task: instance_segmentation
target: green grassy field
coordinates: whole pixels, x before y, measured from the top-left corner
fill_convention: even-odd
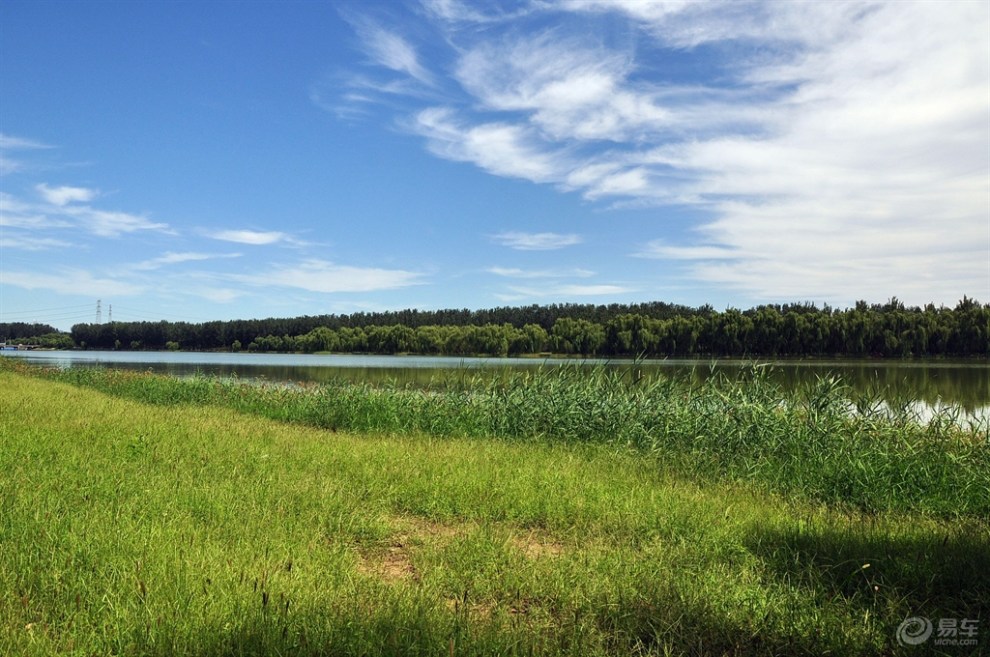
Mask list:
[[[256,390],[213,381],[180,382],[143,375],[42,373],[3,367],[0,378],[0,655],[160,655],[767,655],[972,654],[972,648],[897,645],[896,627],[908,617],[980,619],[980,643],[990,644],[990,524],[987,519],[986,436],[933,423],[916,431],[872,418],[873,428],[845,424],[821,395],[794,409],[758,404],[754,387],[729,386],[681,401],[721,405],[691,419],[688,406],[669,406],[650,426],[631,395],[582,419],[585,432],[570,433],[554,416],[516,409],[512,388],[472,395],[464,391],[428,394],[348,388],[295,391]],[[801,427],[807,441],[831,425],[835,434],[802,451],[782,438]],[[555,396],[544,380],[531,395],[586,405],[574,390]],[[657,386],[651,402],[684,390]],[[894,473],[915,463],[925,465],[923,473]],[[611,403],[602,384],[589,398]],[[489,397],[504,413],[483,410]],[[617,440],[597,439],[613,426]]]

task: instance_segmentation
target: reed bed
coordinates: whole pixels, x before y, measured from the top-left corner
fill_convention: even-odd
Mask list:
[[[702,480],[729,480],[758,485],[770,491],[868,511],[919,511],[940,516],[990,516],[990,423],[985,419],[962,422],[957,410],[943,406],[923,420],[908,402],[892,407],[882,402],[879,392],[855,398],[838,377],[820,378],[794,393],[785,394],[760,365],[740,370],[735,377],[719,375],[692,382],[689,378],[640,377],[635,366],[625,370],[580,367],[550,368],[495,378],[455,371],[425,387],[336,383],[313,385],[245,384],[234,379],[199,376],[182,379],[157,374],[105,369],[42,369],[4,359],[1,368],[91,388],[151,404],[215,405],[272,419],[336,431],[520,441],[544,440],[564,444],[595,444],[633,451],[651,459],[662,470]]]

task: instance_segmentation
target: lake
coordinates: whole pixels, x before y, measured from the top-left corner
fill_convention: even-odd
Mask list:
[[[734,376],[743,368],[751,367],[755,361],[727,360],[652,360],[648,361],[532,358],[476,358],[421,356],[278,354],[185,352],[80,351],[6,351],[0,351],[3,357],[16,357],[35,364],[63,367],[108,367],[137,370],[148,370],[180,376],[200,374],[228,376],[254,381],[322,383],[337,380],[378,383],[386,381],[423,385],[440,376],[462,373],[498,376],[507,372],[546,367],[603,365],[614,368],[635,368],[645,375],[689,376],[701,380],[716,372]],[[970,414],[986,415],[990,406],[990,363],[983,361],[780,360],[759,362],[772,364],[771,375],[786,388],[791,389],[818,376],[839,375],[857,394],[876,390],[888,403],[914,399],[931,406],[940,403],[957,405]]]

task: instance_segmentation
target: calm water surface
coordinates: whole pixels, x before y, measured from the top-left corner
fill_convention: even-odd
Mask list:
[[[181,376],[197,373],[276,382],[325,382],[339,380],[376,383],[387,381],[425,385],[439,376],[485,374],[499,375],[508,372],[544,367],[603,365],[614,368],[635,368],[646,374],[694,377],[697,381],[718,372],[733,376],[754,361],[659,360],[636,363],[626,360],[539,359],[535,358],[475,358],[419,356],[272,354],[178,352],[78,351],[0,351],[4,357],[17,357],[33,363],[63,367],[111,367],[123,369],[147,370]],[[820,376],[838,374],[857,394],[876,390],[889,402],[916,400],[931,405],[942,403],[957,405],[970,413],[990,413],[990,363],[983,361],[951,362],[939,361],[784,360],[772,362],[771,374],[786,388],[793,388]]]

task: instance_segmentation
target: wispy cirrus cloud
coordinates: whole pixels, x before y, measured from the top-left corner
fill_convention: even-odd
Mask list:
[[[556,250],[581,243],[582,239],[580,235],[571,233],[565,234],[550,232],[532,233],[516,231],[508,231],[492,235],[490,239],[497,244],[517,250],[530,251]]]
[[[111,277],[95,275],[89,271],[77,268],[65,267],[52,272],[22,271],[3,271],[0,275],[0,281],[5,285],[10,285],[29,290],[46,290],[65,295],[78,295],[88,297],[117,297],[138,295],[147,290],[146,286],[124,281]]]
[[[166,266],[190,262],[196,262],[220,259],[228,259],[241,257],[241,253],[213,254],[197,252],[166,252],[161,256],[147,260],[141,262],[131,266],[129,269],[147,271],[156,270]]]
[[[200,287],[190,292],[195,295],[215,303],[229,303],[246,295],[244,291],[230,288],[220,287]]]
[[[13,150],[31,150],[52,148],[52,146],[36,140],[0,133],[0,149]]]
[[[591,285],[571,284],[558,286],[552,293],[553,296],[575,296],[573,297],[623,294],[635,291],[635,288],[620,285],[604,284]]]
[[[706,245],[678,246],[668,244],[662,240],[652,240],[630,255],[635,257],[665,260],[718,260],[738,258],[742,255],[728,248]]]
[[[517,268],[497,267],[488,267],[487,272],[503,277],[523,279],[564,278],[574,277],[577,278],[587,278],[595,275],[595,272],[589,270],[577,268],[567,269],[547,269],[533,270]]]
[[[52,148],[50,145],[31,139],[0,133],[0,175],[7,175],[22,171],[25,167],[25,162],[18,156],[11,154],[20,151],[30,151],[48,149]]]
[[[12,235],[8,231],[0,234],[0,247],[7,249],[15,249],[27,251],[42,251],[54,249],[68,248],[72,246],[71,242],[54,238],[38,237],[27,235]]]
[[[597,276],[595,271],[579,268],[539,269],[525,269],[513,267],[490,267],[486,271],[497,276],[527,283],[507,285],[494,295],[503,302],[515,302],[529,300],[537,301],[552,299],[579,299],[589,297],[612,296],[635,292],[637,289],[623,284],[589,282],[585,280],[581,282],[574,282],[568,279],[589,279]]]
[[[851,22],[888,4],[887,0],[868,0],[824,3],[811,9],[798,3],[767,2],[763,0],[715,0],[706,4],[690,0],[664,0],[657,2],[642,2],[638,0],[561,0],[557,6],[570,12],[582,14],[620,14],[632,19],[656,38],[677,48],[695,48],[706,44],[744,41],[772,44],[778,49],[789,45],[802,46],[828,43],[840,38]]]
[[[528,122],[553,140],[606,140],[619,142],[670,129],[675,121],[674,111],[660,102],[665,96],[651,84],[629,82],[635,66],[629,54],[610,50],[575,37],[565,36],[552,31],[535,35],[479,44],[470,50],[460,59],[455,75],[462,86],[488,110],[526,113]]]
[[[408,270],[371,267],[362,267],[338,264],[324,260],[312,258],[296,264],[275,266],[262,273],[249,275],[231,274],[223,277],[229,280],[256,286],[293,288],[313,292],[330,294],[334,293],[367,292],[398,289],[425,283],[424,274]]]
[[[31,230],[42,230],[71,227],[73,224],[65,219],[54,216],[36,203],[27,202],[9,193],[0,192],[0,226],[12,228]]]
[[[609,296],[611,297],[636,292],[637,288],[622,285],[610,284],[569,284],[554,284],[542,286],[508,286],[505,292],[496,293],[495,296],[502,301],[509,302],[516,302],[526,300],[541,300],[567,298],[572,299],[579,299],[589,297]]]
[[[424,64],[416,46],[397,28],[389,27],[369,15],[339,7],[338,12],[352,27],[356,36],[356,47],[367,57],[367,65],[360,71],[338,71],[324,76],[310,85],[309,98],[313,104],[344,119],[355,119],[369,114],[372,107],[380,103],[390,103],[401,97],[426,98],[435,97],[438,79]]]
[[[398,73],[403,73],[424,84],[433,85],[434,77],[422,64],[414,46],[396,30],[387,28],[368,17],[359,15],[347,15],[360,40],[360,46],[373,62]]]
[[[145,216],[119,211],[108,211],[86,206],[60,206],[62,214],[73,219],[82,228],[95,235],[102,237],[118,237],[123,234],[141,231],[150,231],[170,234],[174,234],[173,230],[165,223],[151,221]]]
[[[463,121],[452,109],[444,107],[431,107],[418,113],[410,124],[410,129],[426,138],[429,150],[441,158],[472,163],[495,175],[520,178],[536,182],[560,182],[566,170],[560,161],[564,154],[549,151],[531,127],[505,122],[485,122],[472,125]]]
[[[51,187],[46,184],[42,183],[35,186],[35,188],[45,201],[53,205],[61,207],[70,203],[79,202],[85,203],[93,200],[99,196],[98,190],[81,187],[65,186]]]
[[[173,230],[165,223],[152,221],[143,215],[120,211],[105,210],[88,203],[98,198],[98,191],[86,188],[69,186],[53,187],[43,183],[34,187],[41,201],[27,200],[8,193],[0,193],[0,225],[17,229],[37,231],[58,229],[80,230],[99,237],[118,237],[124,234],[146,231],[174,234]]]
[[[438,97],[407,96],[407,105],[394,106],[397,120],[440,158],[472,164],[493,175],[523,179],[615,205],[691,207],[698,217],[693,240],[656,242],[634,255],[674,261],[685,277],[732,288],[756,300],[800,297],[839,303],[878,294],[916,302],[990,294],[990,232],[990,7],[984,3],[908,3],[891,1],[800,3],[748,0],[741,2],[639,2],[635,0],[565,0],[531,3],[509,23],[497,19],[511,12],[499,3],[485,13],[454,0],[428,0],[423,23],[403,34],[437,35],[432,44],[450,44],[430,69],[450,71]],[[383,67],[422,83],[395,59],[377,58]],[[415,52],[420,43],[409,37],[399,52]],[[651,238],[664,238],[665,226],[659,221]]]
[[[533,12],[535,8],[524,3],[514,8],[506,9],[490,2],[483,4],[465,2],[461,0],[421,0],[423,8],[434,18],[452,24],[464,24],[472,27],[511,20],[520,18]]]
[[[297,241],[286,233],[278,231],[261,231],[242,229],[227,229],[215,231],[206,231],[207,236],[217,240],[249,245],[260,246],[282,243],[294,243]]]

